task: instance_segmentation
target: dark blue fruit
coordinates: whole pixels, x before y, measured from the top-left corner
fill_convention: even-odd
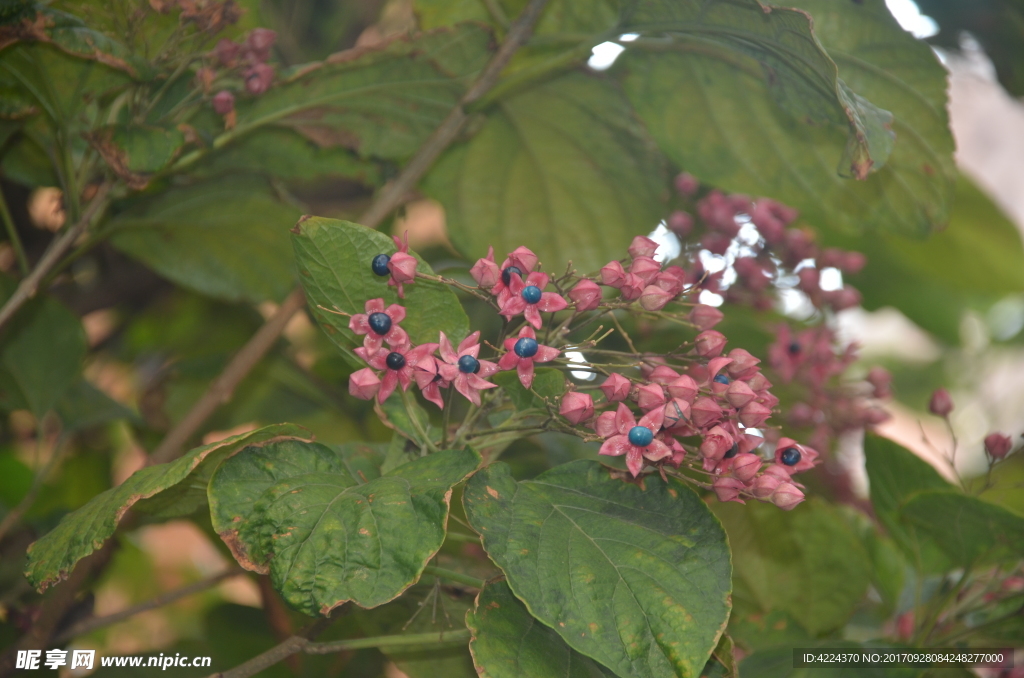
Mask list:
[[[789,344],[788,349],[789,354],[794,356],[800,353],[801,349],[801,345],[798,342],[794,341]]]
[[[390,260],[390,256],[382,253],[377,255],[372,259],[371,266],[372,271],[378,276],[384,277],[389,275],[390,272],[388,266]]]
[[[541,290],[536,286],[531,285],[524,288],[521,293],[521,297],[529,304],[535,304],[540,301],[542,294]]]
[[[531,358],[536,355],[539,349],[539,344],[534,338],[524,337],[519,339],[514,346],[514,353],[521,358]]]
[[[470,374],[479,372],[480,368],[480,363],[475,357],[468,355],[463,355],[458,360],[458,367],[461,373]]]
[[[781,456],[781,461],[784,465],[791,466],[798,464],[801,458],[801,452],[795,447],[789,447],[782,451]]]
[[[734,443],[734,445],[728,450],[724,456],[726,458],[731,458],[735,457],[738,453],[738,444]]]
[[[513,273],[517,275],[522,279],[522,270],[515,266],[510,266],[502,271],[501,276],[502,281],[507,287],[510,283],[510,277]]]
[[[382,312],[376,312],[369,315],[368,319],[368,323],[371,330],[378,335],[383,336],[389,332],[392,326],[392,320],[388,315]]]
[[[654,436],[653,432],[649,428],[642,426],[633,426],[628,433],[628,439],[631,444],[638,447],[645,447],[649,445],[653,442]]]
[[[726,375],[719,374],[714,377],[713,381],[720,384],[727,385],[731,382]]]
[[[406,360],[402,354],[397,352],[390,352],[386,358],[386,364],[389,369],[394,370],[399,370],[405,366]]]

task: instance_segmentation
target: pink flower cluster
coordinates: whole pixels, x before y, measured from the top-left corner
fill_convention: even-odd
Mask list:
[[[255,28],[247,34],[245,41],[240,43],[224,38],[217,43],[212,55],[219,66],[230,71],[240,72],[246,90],[249,94],[257,96],[267,91],[274,80],[275,70],[268,62],[272,48],[276,40],[276,31],[264,28]],[[211,101],[216,114],[227,116],[234,112],[235,95],[227,89],[222,89],[213,96]],[[203,68],[200,73],[205,90],[217,76],[210,68]]]

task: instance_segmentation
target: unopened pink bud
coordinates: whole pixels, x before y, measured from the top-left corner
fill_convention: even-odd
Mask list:
[[[724,348],[727,342],[726,337],[718,331],[712,330],[708,330],[698,334],[695,340],[695,346],[697,354],[703,357],[712,357],[720,355]]]
[[[637,275],[630,273],[626,273],[624,281],[620,289],[621,298],[626,301],[632,301],[638,299],[641,295],[645,286],[644,281]]]
[[[646,412],[662,406],[665,402],[665,396],[662,386],[658,384],[647,384],[637,388],[637,403],[640,408]]]
[[[770,474],[766,472],[756,478],[753,484],[752,492],[756,498],[763,499],[770,497],[782,483],[788,479],[788,474],[785,474],[786,478],[782,478],[775,474]]]
[[[655,285],[648,285],[643,291],[639,300],[641,307],[648,311],[657,311],[662,309],[673,299],[674,295],[663,289]]]
[[[630,266],[630,272],[637,276],[647,284],[651,283],[661,270],[661,265],[652,258],[647,256],[638,256],[633,259]]]
[[[734,442],[732,435],[721,426],[715,426],[706,433],[700,447],[700,451],[703,457],[717,460],[721,460],[732,447]]]
[[[844,260],[844,254],[842,250],[830,247],[823,250],[817,258],[817,264],[822,268],[828,268],[830,267],[839,268]]]
[[[250,94],[259,95],[268,90],[274,78],[274,68],[264,63],[257,63],[245,72],[245,83],[246,89]]]
[[[560,407],[559,413],[573,424],[578,424],[592,417],[594,413],[594,405],[591,395],[573,391],[569,391],[563,396]]]
[[[810,267],[805,267],[797,273],[799,280],[798,286],[800,290],[808,294],[812,294],[820,289],[820,273],[816,268]]]
[[[858,306],[862,302],[862,297],[859,291],[852,287],[846,286],[838,290],[830,291],[825,294],[825,299],[832,307],[836,311],[844,310]]]
[[[984,446],[989,455],[996,459],[1002,459],[1008,454],[1012,446],[1012,441],[1010,437],[997,433],[992,433],[984,438]]]
[[[727,371],[729,375],[736,379],[741,379],[753,376],[756,370],[756,366],[761,361],[744,349],[740,348],[735,348],[728,353],[728,357],[732,359],[732,363],[728,366]]]
[[[525,273],[532,272],[537,265],[539,260],[536,254],[524,246],[519,246],[508,256],[511,263],[519,268]]]
[[[740,422],[746,427],[757,427],[764,423],[771,415],[771,409],[760,403],[756,402],[750,402],[741,409],[739,415]]]
[[[740,497],[740,492],[746,489],[745,484],[736,478],[727,476],[720,476],[713,482],[712,487],[719,501],[725,502],[732,501],[740,503],[745,503]]]
[[[791,510],[803,501],[805,497],[802,491],[791,483],[783,481],[771,496],[771,502],[783,510]]]
[[[758,372],[748,379],[746,380],[749,386],[756,392],[760,393],[772,387],[772,384],[762,373]]]
[[[396,282],[403,284],[413,282],[415,279],[417,264],[416,258],[404,252],[397,252],[391,256],[388,264],[388,268]]]
[[[647,237],[638,235],[632,241],[628,249],[630,256],[634,258],[643,257],[653,257],[659,246],[657,242]]]
[[[630,380],[617,373],[612,373],[604,382],[600,387],[606,398],[610,402],[617,402],[622,401],[628,398],[631,388],[631,384]]]
[[[680,376],[678,372],[666,365],[658,365],[651,370],[646,376],[647,379],[652,382],[662,384],[667,384],[675,380]]]
[[[568,294],[569,299],[573,301],[576,310],[581,312],[596,309],[602,300],[602,292],[600,287],[594,281],[587,279],[583,279],[572,288]]]
[[[365,400],[372,400],[377,393],[382,383],[373,369],[366,367],[351,374],[349,380],[349,393],[354,397]]]
[[[695,380],[688,375],[682,375],[666,384],[666,389],[673,398],[678,398],[692,403],[698,391],[698,386]]]
[[[724,317],[723,313],[715,307],[702,304],[698,304],[688,313],[688,318],[698,329],[705,330],[711,329],[720,322]]]
[[[876,366],[870,369],[867,375],[866,380],[873,386],[873,397],[881,399],[891,396],[891,375],[886,369]]]
[[[653,284],[657,285],[674,297],[678,295],[682,292],[685,282],[685,272],[680,268],[676,266],[671,266],[664,271],[660,272],[655,276]]]
[[[862,253],[854,251],[848,251],[844,253],[842,260],[838,266],[844,273],[855,274],[859,273],[867,263],[866,258]]]
[[[616,413],[612,411],[607,411],[599,415],[594,423],[594,427],[597,434],[605,438],[613,436],[618,433],[618,428],[616,422]]]
[[[933,392],[929,404],[928,408],[931,413],[941,417],[947,417],[954,408],[954,404],[948,391],[942,387]]]
[[[216,44],[215,53],[216,57],[222,66],[231,66],[241,50],[241,45],[229,39],[223,38]]]
[[[246,44],[252,52],[260,61],[264,61],[269,58],[270,50],[276,40],[276,32],[270,29],[264,28],[255,28],[247,36]]]
[[[689,422],[691,415],[691,404],[684,400],[678,398],[674,398],[666,403],[663,410],[664,414],[663,424],[664,428],[669,429],[675,428],[679,426],[684,426]]]
[[[700,187],[700,183],[698,179],[686,171],[676,176],[674,183],[677,191],[681,194],[687,196],[692,196],[696,194]]]
[[[682,211],[673,211],[667,220],[667,227],[680,238],[685,239],[692,231],[694,222],[692,217],[689,213]]]
[[[736,380],[730,383],[726,391],[726,398],[731,405],[736,408],[741,408],[754,400],[756,396],[755,392],[744,382]]]
[[[733,460],[732,474],[737,478],[745,483],[751,481],[756,475],[762,464],[762,460],[758,455],[749,453],[738,454]]]
[[[501,278],[501,272],[500,268],[494,260],[493,247],[490,246],[487,257],[478,259],[470,270],[470,274],[480,287],[488,289],[494,286]]]
[[[704,428],[721,418],[722,414],[722,410],[718,404],[712,399],[707,397],[703,397],[696,400],[691,407],[691,414],[694,425],[700,428]]]
[[[701,238],[701,245],[706,249],[712,253],[721,256],[725,254],[732,242],[732,238],[728,235],[718,232],[708,233]]]
[[[226,115],[230,113],[234,110],[235,98],[233,94],[226,90],[222,90],[215,95],[212,99],[212,104],[215,112],[219,115]]]
[[[619,261],[611,261],[600,269],[601,280],[604,285],[619,288],[624,284],[626,273],[622,265]]]

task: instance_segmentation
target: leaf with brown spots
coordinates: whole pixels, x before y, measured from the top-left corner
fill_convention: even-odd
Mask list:
[[[208,487],[213,525],[245,568],[268,573],[274,586],[292,606],[310,615],[323,614],[350,600],[367,609],[391,601],[418,580],[424,568],[440,547],[445,537],[451,488],[476,468],[481,458],[472,450],[443,451],[411,461],[363,483],[351,462],[352,445],[336,450],[320,444],[286,441],[280,444],[244,450],[219,468]]]
[[[731,572],[730,553],[722,526],[699,497],[679,480],[648,476],[643,487],[611,477],[610,471],[595,461],[581,460],[554,468],[529,481],[515,482],[506,463],[495,463],[475,474],[465,486],[464,504],[469,522],[482,536],[484,549],[505,573],[510,588],[532,616],[555,631],[569,647],[611,669],[616,675],[640,678],[697,677],[719,641],[730,612]]]
[[[29,547],[26,576],[32,584],[41,590],[54,583],[66,578],[76,563],[96,550],[112,535],[126,512],[136,503],[156,495],[185,481],[195,474],[201,472],[204,466],[217,465],[246,446],[283,438],[303,437],[309,432],[293,424],[279,424],[266,427],[194,449],[173,462],[146,467],[138,471],[118,486],[95,497],[81,508],[65,516],[55,528]]]

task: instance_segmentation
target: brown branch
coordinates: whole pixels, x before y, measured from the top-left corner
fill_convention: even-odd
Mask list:
[[[480,98],[496,84],[499,75],[516,51],[528,38],[547,0],[532,0],[509,31],[501,46],[459,102],[425,142],[393,182],[384,187],[358,222],[374,229],[395,209],[405,202],[408,195],[441,154],[456,138],[468,119],[464,107]],[[289,320],[302,307],[304,300],[301,288],[296,288],[276,312],[257,332],[239,352],[188,413],[168,434],[150,456],[149,464],[164,463],[180,456],[184,446],[219,405],[229,400],[234,389],[267,352],[283,331]]]
[[[0,310],[0,327],[3,327],[22,306],[35,295],[42,280],[58,262],[63,255],[85,231],[92,220],[107,204],[106,198],[110,188],[110,183],[102,183],[98,190],[78,221],[52,242],[29,275],[22,280],[15,291]]]
[[[289,638],[272,648],[227,671],[211,674],[210,678],[246,678],[257,674],[267,668],[274,665],[295,654],[304,650],[310,643],[310,639],[315,637],[329,626],[333,620],[328,618],[323,618],[316,621],[301,632]]]
[[[160,595],[150,600],[109,615],[87,618],[75,624],[55,637],[52,641],[54,645],[62,645],[70,640],[98,629],[107,627],[141,613],[159,608],[189,596],[199,593],[215,586],[226,579],[237,576],[245,572],[242,568],[236,567],[206,579]]]

